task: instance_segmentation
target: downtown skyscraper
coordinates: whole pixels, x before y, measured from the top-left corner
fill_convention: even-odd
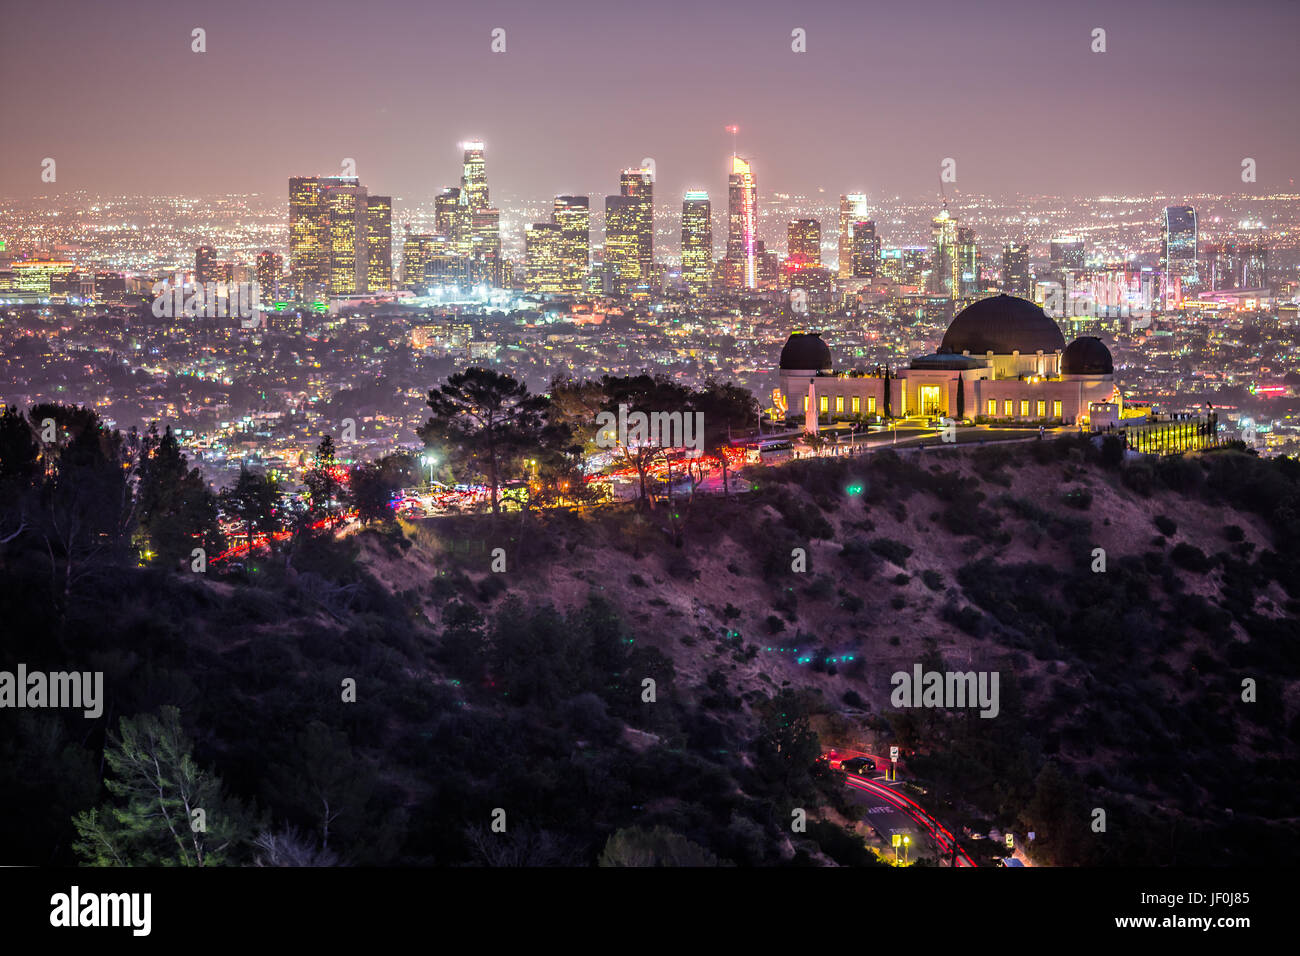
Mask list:
[[[728,234],[725,258],[725,282],[728,288],[752,290],[758,288],[758,259],[759,255],[757,213],[757,192],[756,181],[749,161],[733,155],[728,183]]]
[[[459,193],[459,203],[461,207],[459,244],[469,258],[472,281],[499,287],[502,281],[501,268],[500,211],[490,206],[486,169],[484,143],[477,141],[463,142],[463,169]]]
[[[685,193],[682,206],[681,235],[681,265],[682,279],[692,294],[701,295],[707,291],[711,283],[713,268],[713,248],[711,202],[707,191],[692,190]]]
[[[838,277],[842,279],[852,277],[854,270],[852,258],[853,254],[853,223],[868,220],[867,198],[865,194],[854,193],[840,195],[839,214],[838,257],[839,255]]]
[[[372,280],[377,290],[391,287],[391,200],[387,197],[371,197],[356,177],[294,177],[289,180],[290,277],[295,293],[304,300],[371,291]],[[374,271],[370,265],[372,255],[376,261]]]
[[[559,290],[562,294],[577,296],[585,291],[590,258],[590,217],[589,200],[587,196],[561,195],[555,197],[551,221],[561,229],[560,247],[561,271]]]
[[[1163,239],[1160,265],[1165,277],[1166,289],[1172,292],[1176,288],[1184,289],[1197,286],[1199,280],[1198,257],[1198,221],[1194,206],[1166,206],[1163,211]]]
[[[614,293],[622,295],[649,296],[653,262],[653,173],[645,168],[624,169],[620,177],[620,195],[605,197],[605,266],[611,273]]]

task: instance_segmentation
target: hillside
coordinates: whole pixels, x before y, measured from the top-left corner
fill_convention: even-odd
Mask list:
[[[41,714],[5,745],[5,782],[41,821],[6,834],[31,863],[68,859],[71,814],[105,801],[96,767],[106,724],[176,705],[199,762],[218,774],[248,842],[229,862],[276,862],[268,834],[326,862],[448,864],[617,862],[635,849],[663,862],[866,863],[856,811],[834,778],[812,768],[824,747],[905,748],[905,771],[950,828],[1035,830],[1034,861],[1049,864],[1239,863],[1292,860],[1300,845],[1293,808],[1300,680],[1298,470],[1293,460],[1264,461],[1229,449],[1186,459],[1120,459],[1112,451],[1069,437],[1055,441],[816,460],[752,472],[753,493],[639,507],[438,519],[364,531],[338,542],[319,536],[222,579],[122,568],[59,619],[42,607],[39,573],[7,559],[3,613],[17,626],[7,650],[36,660],[52,650],[106,670],[111,704],[89,737],[73,721]],[[998,671],[999,713],[893,707],[890,676],[922,664],[927,670]],[[790,834],[790,807],[807,807],[816,822],[806,834]],[[42,801],[33,774],[57,777],[60,797]],[[491,834],[487,823],[499,807],[511,820],[506,835]],[[340,685],[355,678],[356,703],[340,703]],[[1257,681],[1253,703],[1242,701],[1244,678]],[[1106,832],[1091,829],[1096,807],[1106,811]],[[806,571],[792,571],[795,548],[806,551]],[[656,680],[655,702],[643,699],[645,677]],[[505,571],[493,572],[494,548],[504,551]]]

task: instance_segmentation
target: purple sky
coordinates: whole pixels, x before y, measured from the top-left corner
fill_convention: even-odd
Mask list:
[[[1300,3],[1295,0],[869,0],[644,0],[474,0],[455,5],[424,0],[116,0],[112,3],[43,1],[6,4],[0,38],[1,196],[24,196],[69,190],[182,194],[262,192],[283,198],[290,174],[334,173],[348,156],[371,191],[422,200],[459,177],[457,141],[475,136],[486,141],[491,187],[518,198],[615,193],[620,168],[654,157],[663,201],[693,186],[724,194],[729,122],[740,125],[740,151],[753,159],[761,193],[865,190],[870,196],[933,194],[942,158],[956,158],[958,190],[990,193],[1215,192],[1280,190],[1300,174],[1300,132],[1294,99],[1300,87]],[[1258,161],[1258,183],[1242,185],[1239,164],[1247,155]],[[55,187],[40,182],[41,160],[48,155],[59,163]],[[1093,27],[1107,29],[1107,53],[1089,52]],[[190,30],[206,28],[208,52],[191,53]],[[490,30],[506,29],[507,53],[490,53]],[[807,30],[807,54],[790,52],[794,27]]]

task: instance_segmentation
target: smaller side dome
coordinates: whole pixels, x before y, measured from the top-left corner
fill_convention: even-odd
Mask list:
[[[779,366],[782,371],[807,371],[828,372],[832,371],[832,358],[830,350],[818,333],[795,332],[788,339],[782,349],[780,356]]]
[[[1091,336],[1080,336],[1068,345],[1062,354],[1061,363],[1061,374],[1066,375],[1113,375],[1113,361],[1110,351],[1099,338]]]

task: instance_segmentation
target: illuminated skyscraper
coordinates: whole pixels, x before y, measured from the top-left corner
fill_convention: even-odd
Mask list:
[[[404,286],[418,292],[422,291],[424,275],[424,240],[434,238],[430,236],[411,232],[409,225],[403,239],[402,250],[402,278]]]
[[[446,237],[454,242],[459,241],[462,233],[469,231],[463,228],[466,208],[460,202],[461,190],[457,187],[446,187],[435,199],[435,227],[437,233]]]
[[[268,250],[264,250],[257,255],[255,262],[256,279],[260,287],[260,296],[263,302],[271,302],[280,298],[280,279],[283,267],[283,259],[281,255]]]
[[[368,280],[369,246],[368,241],[367,189],[354,177],[295,177],[290,180],[290,265],[292,285],[300,296],[307,299],[366,291]]]
[[[788,226],[788,236],[787,257],[802,266],[821,266],[821,232],[819,220],[810,218],[792,220]]]
[[[1055,273],[1062,273],[1068,271],[1082,271],[1085,267],[1085,243],[1083,237],[1076,235],[1064,235],[1051,238],[1049,245],[1049,262],[1051,271]]]
[[[758,288],[757,263],[757,196],[756,181],[749,162],[737,156],[732,156],[728,187],[728,238],[725,258],[728,266],[726,274],[728,287],[746,289]]]
[[[1190,206],[1171,206],[1164,209],[1164,231],[1161,267],[1165,275],[1167,286],[1172,289],[1177,281],[1183,288],[1198,285],[1198,228],[1196,210]]]
[[[486,175],[484,146],[482,142],[473,141],[461,143],[464,152],[463,171],[461,182],[462,202],[472,210],[476,210],[489,207],[488,188]]]
[[[625,169],[620,176],[620,196],[606,196],[605,265],[612,270],[615,290],[618,294],[644,296],[649,294],[653,262],[653,178],[649,169]]]
[[[932,220],[931,255],[931,268],[926,290],[933,294],[954,298],[960,294],[960,265],[957,247],[957,223],[948,212],[945,202],[943,210]]]
[[[551,221],[561,228],[561,290],[563,294],[576,296],[585,292],[590,255],[590,220],[589,197],[562,195],[555,197]]]
[[[502,280],[501,269],[500,212],[494,208],[483,208],[472,211],[470,224],[471,234],[470,248],[471,272],[476,283],[500,286]]]
[[[392,254],[391,196],[368,196],[366,207],[367,280],[365,292],[389,291],[393,288]]]
[[[878,276],[881,255],[880,242],[876,232],[874,220],[850,222],[851,248],[850,259],[851,277],[872,280]]]
[[[838,256],[839,260],[838,274],[839,278],[848,278],[853,275],[852,223],[868,220],[867,197],[861,193],[841,195],[840,199]]]
[[[960,295],[972,295],[979,291],[979,264],[978,247],[973,227],[959,225],[957,231],[956,256],[956,265],[954,279],[954,286]]]
[[[319,177],[294,177],[289,180],[290,273],[293,286],[299,296],[308,300],[328,294],[330,267],[328,184],[330,179]]]
[[[215,248],[209,245],[202,245],[195,250],[195,282],[201,285],[211,282],[217,281],[216,271],[217,261]]]
[[[1001,269],[1001,285],[1004,293],[1023,298],[1029,298],[1032,293],[1030,271],[1029,246],[1025,243],[1007,243],[1003,246]]]
[[[683,200],[681,236],[682,250],[681,257],[682,277],[692,294],[702,294],[708,290],[713,269],[713,250],[711,204],[707,191],[687,191]]]
[[[564,292],[564,231],[561,225],[554,223],[533,223],[525,226],[525,246],[526,270],[525,291],[532,293],[559,295]]]
[[[367,190],[356,179],[340,177],[331,182],[328,192],[329,224],[329,239],[331,258],[329,293],[333,295],[344,295],[365,291],[368,267],[367,230]]]
[[[637,201],[635,229],[637,254],[641,281],[648,289],[653,266],[654,203],[653,196],[653,175],[651,170],[643,168],[624,169],[620,177],[621,194]]]

